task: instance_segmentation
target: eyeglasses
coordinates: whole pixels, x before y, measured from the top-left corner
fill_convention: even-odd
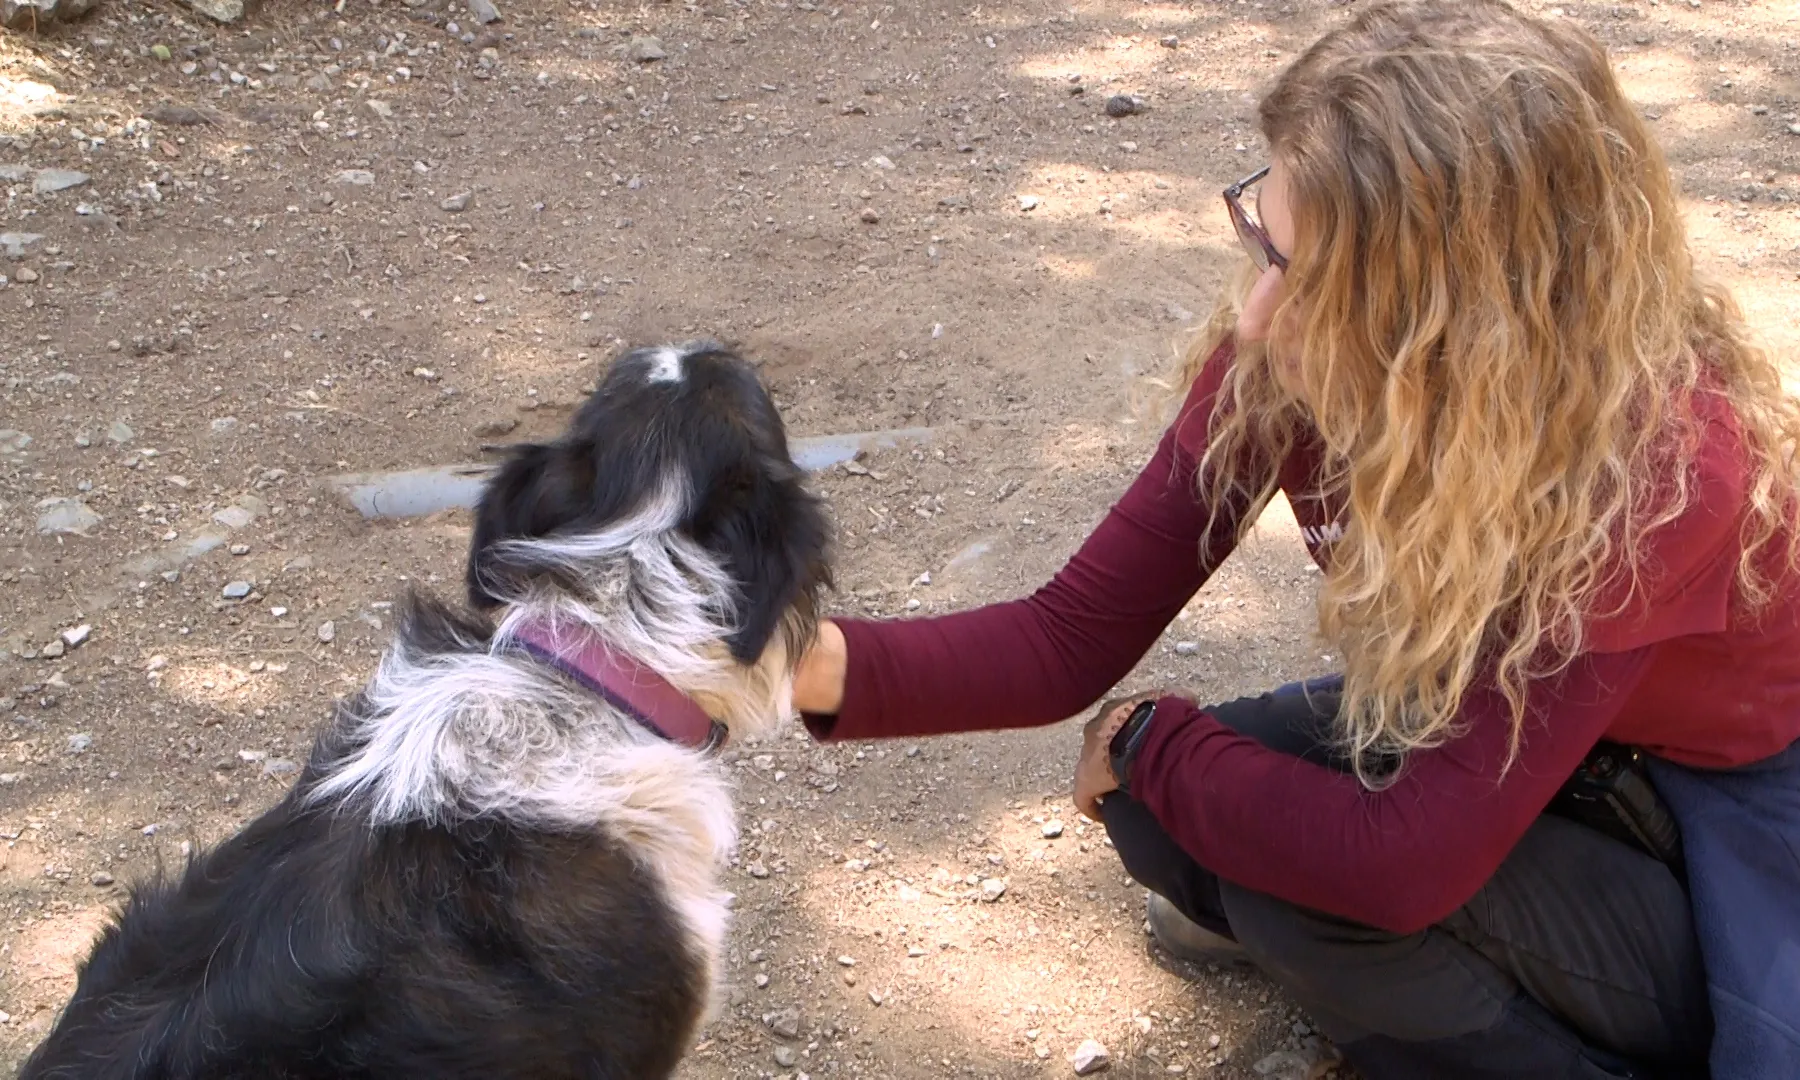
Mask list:
[[[1286,272],[1289,260],[1276,249],[1267,231],[1244,206],[1241,200],[1245,191],[1265,178],[1270,171],[1270,166],[1265,166],[1249,176],[1225,189],[1223,196],[1233,224],[1242,245],[1260,271],[1267,271],[1271,266]]]

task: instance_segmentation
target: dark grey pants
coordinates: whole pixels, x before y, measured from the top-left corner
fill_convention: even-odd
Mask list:
[[[1445,922],[1422,933],[1398,936],[1312,911],[1224,882],[1185,854],[1142,805],[1115,794],[1104,802],[1105,826],[1130,875],[1199,923],[1238,940],[1266,974],[1287,991],[1369,1080],[1655,1077],[1703,1078],[1712,1020],[1686,892],[1662,863],[1591,829],[1548,814],[1540,818],[1477,896]],[[1289,693],[1239,700],[1210,711],[1223,722],[1273,748],[1326,764],[1333,758],[1322,731],[1338,699]]]

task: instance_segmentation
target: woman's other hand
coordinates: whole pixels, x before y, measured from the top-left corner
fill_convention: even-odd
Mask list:
[[[1118,788],[1119,782],[1112,772],[1109,752],[1111,740],[1139,704],[1157,699],[1157,694],[1140,694],[1133,696],[1109,700],[1101,705],[1093,718],[1084,726],[1082,751],[1076,767],[1073,799],[1078,810],[1093,821],[1101,821],[1100,804],[1103,797]]]
[[[814,643],[801,659],[796,669],[793,695],[794,705],[798,712],[834,716],[842,707],[847,666],[847,647],[843,632],[830,620],[822,620]]]

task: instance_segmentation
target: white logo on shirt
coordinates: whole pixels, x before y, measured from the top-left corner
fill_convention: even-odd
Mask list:
[[[1301,530],[1304,541],[1309,549],[1336,542],[1343,538],[1345,531],[1341,522],[1334,522],[1325,526],[1302,526]]]

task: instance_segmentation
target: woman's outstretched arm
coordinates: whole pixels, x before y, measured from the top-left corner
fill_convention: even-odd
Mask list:
[[[1209,512],[1197,493],[1194,457],[1173,436],[1177,424],[1128,491],[1053,580],[1027,598],[936,618],[900,621],[841,620],[825,628],[817,655],[809,655],[797,681],[796,702],[816,737],[840,739],[922,735],[1031,726],[1059,721],[1091,705],[1131,670],[1234,545],[1241,506],[1223,508],[1208,533]],[[1203,378],[1182,411],[1211,410],[1212,395],[1201,388],[1216,381]]]

